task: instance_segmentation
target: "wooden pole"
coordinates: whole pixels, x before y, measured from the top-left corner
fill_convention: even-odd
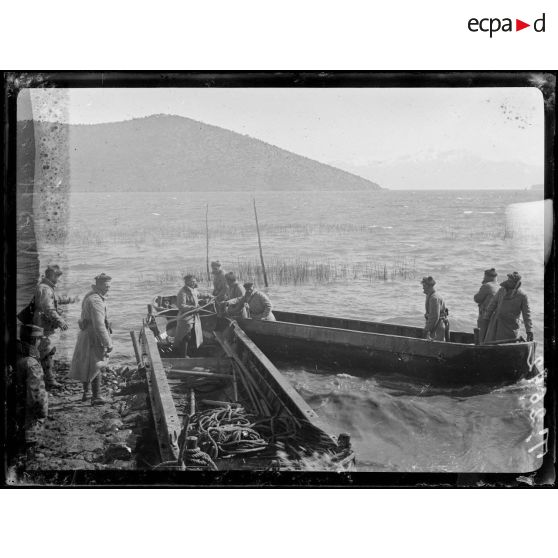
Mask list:
[[[253,198],[253,204],[257,231],[259,248],[260,257],[262,268],[264,279],[264,283],[265,287],[268,287],[268,283],[266,271],[264,261],[262,247],[261,243],[261,239],[257,214],[255,198]]]
[[[211,280],[209,261],[209,237],[208,216],[208,202],[206,205],[206,264],[207,276],[207,280],[210,284]]]

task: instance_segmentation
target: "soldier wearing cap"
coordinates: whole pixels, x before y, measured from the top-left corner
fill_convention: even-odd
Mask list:
[[[228,300],[227,303],[228,306],[239,304],[243,305],[248,312],[250,318],[258,320],[275,321],[275,318],[272,312],[272,305],[270,299],[263,293],[255,289],[254,282],[247,282],[243,284],[245,291],[244,296],[237,298]]]
[[[81,317],[78,323],[80,329],[70,368],[70,378],[76,379],[82,382],[84,390],[82,401],[86,401],[89,397],[89,390],[92,389],[91,405],[102,405],[108,402],[101,394],[101,371],[108,363],[108,355],[113,349],[111,338],[112,331],[108,316],[106,299],[111,286],[111,277],[102,273],[95,278],[95,284],[91,285],[91,289],[85,296],[82,302]]]
[[[526,331],[527,341],[533,341],[534,339],[530,308],[527,295],[521,289],[521,276],[517,271],[507,275],[507,279],[500,284],[500,288],[495,296],[488,306],[485,313],[489,322],[484,341],[485,343],[502,341],[514,342],[520,338],[519,319],[521,314]]]
[[[44,330],[38,326],[29,324],[20,326],[20,338],[18,344],[18,354],[16,378],[16,417],[19,428],[23,426],[25,435],[25,442],[31,451],[37,441],[37,437],[42,430],[44,421],[48,414],[48,394],[45,387],[44,372],[40,362],[39,345],[44,334]]]
[[[242,299],[245,294],[245,290],[243,286],[239,284],[236,276],[234,272],[230,272],[225,275],[227,283],[227,291],[226,300],[227,302],[233,299]],[[226,314],[229,316],[236,317],[240,316],[247,317],[247,314],[243,314],[244,306],[243,301],[231,304],[226,304]]]
[[[482,343],[485,337],[489,322],[489,318],[486,313],[488,307],[499,289],[499,286],[496,280],[498,274],[494,268],[485,270],[484,275],[480,289],[474,296],[474,300],[478,305],[479,312],[477,322],[479,330],[479,342]]]
[[[188,274],[184,276],[184,285],[177,294],[177,301],[176,303],[178,308],[177,325],[173,347],[183,356],[187,356],[188,345],[192,336],[192,332],[200,318],[197,312],[199,305],[197,286],[196,279],[193,275]]]
[[[447,316],[448,314],[444,299],[435,289],[436,282],[432,276],[424,277],[421,281],[423,287],[423,291],[426,296],[425,305],[425,318],[424,335],[427,340],[444,341],[449,340],[449,322]]]
[[[58,296],[55,291],[59,278],[62,274],[60,267],[56,264],[47,266],[44,276],[36,288],[34,297],[35,305],[35,310],[33,320],[33,324],[43,328],[44,334],[39,345],[39,350],[41,357],[41,362],[45,375],[45,381],[47,390],[61,386],[56,380],[53,365],[53,359],[56,349],[51,338],[57,329],[64,331],[68,329],[68,324],[62,317],[58,309],[59,305],[73,303],[75,299]]]
[[[226,299],[227,295],[227,282],[225,276],[225,272],[221,269],[221,265],[219,261],[212,261],[211,264],[213,279],[213,284],[214,288],[212,293],[215,298],[216,302],[222,302]]]

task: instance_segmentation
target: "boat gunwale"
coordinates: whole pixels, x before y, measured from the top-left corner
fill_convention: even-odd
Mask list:
[[[521,348],[526,347],[535,342],[516,342],[487,345],[481,345],[481,344],[440,341],[431,339],[426,339],[394,334],[371,332],[328,326],[321,326],[317,325],[277,320],[273,321],[261,320],[255,320],[251,318],[242,318],[238,320],[241,326],[245,323],[250,324],[254,323],[259,324],[267,324],[262,327],[274,327],[273,324],[277,324],[307,328],[314,330],[326,330],[340,332],[349,332],[355,335],[364,335],[373,337],[406,339],[433,346],[454,347],[469,350],[481,350],[488,351],[498,347],[507,348]],[[300,338],[297,336],[291,336],[285,335],[284,337]],[[381,324],[381,322],[364,322],[367,323]],[[416,326],[406,326],[410,328]]]

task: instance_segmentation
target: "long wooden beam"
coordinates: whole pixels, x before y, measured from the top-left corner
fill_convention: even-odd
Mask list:
[[[143,364],[146,370],[146,375],[154,421],[158,439],[161,458],[163,462],[177,460],[179,452],[178,439],[181,429],[181,422],[173,400],[169,385],[167,381],[167,376],[158,351],[156,340],[152,331],[145,326],[140,333],[142,357]]]

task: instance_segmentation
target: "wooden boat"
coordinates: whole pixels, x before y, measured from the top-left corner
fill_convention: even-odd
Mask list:
[[[279,356],[290,359],[301,359],[348,371],[354,375],[369,376],[375,373],[390,374],[399,374],[437,385],[466,385],[512,383],[524,378],[534,377],[539,372],[535,363],[536,342],[513,342],[485,345],[474,344],[474,334],[463,332],[451,332],[449,343],[423,339],[422,328],[342,318],[327,317],[274,310],[276,322],[239,319],[239,324],[248,336],[270,357]]]
[[[238,318],[238,323],[249,338],[270,358],[308,363],[313,369],[317,363],[321,368],[344,371],[356,376],[368,377],[377,374],[396,374],[420,381],[442,386],[515,383],[521,379],[535,377],[539,372],[535,362],[536,342],[513,342],[485,345],[475,344],[473,333],[461,332],[451,332],[449,342],[430,341],[423,338],[422,328],[410,326],[280,311],[273,309],[276,322]],[[165,311],[169,317],[176,316],[177,310],[173,307]]]
[[[333,436],[329,426],[310,408],[269,360],[233,321],[220,322],[219,326],[198,350],[198,354],[191,358],[182,358],[169,349],[152,315],[145,323],[138,338],[131,332],[139,365],[145,369],[163,467],[186,469],[239,469],[262,470],[303,469],[306,462],[327,470],[345,470],[353,467],[355,458],[348,435]]]

